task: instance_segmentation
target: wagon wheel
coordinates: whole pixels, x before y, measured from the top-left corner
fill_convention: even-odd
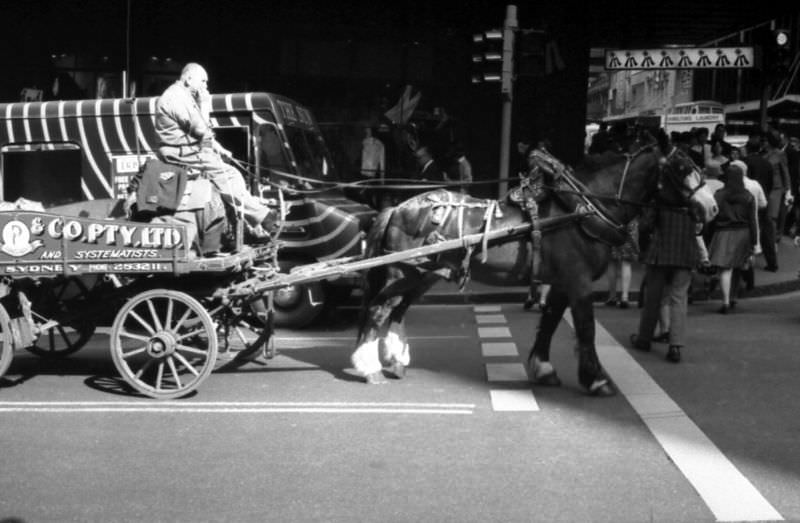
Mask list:
[[[274,356],[274,344],[272,323],[260,302],[256,301],[250,304],[244,304],[237,306],[221,306],[211,314],[217,326],[217,335],[219,348],[218,363],[215,370],[229,369],[251,361],[262,355],[268,358]]]
[[[11,334],[10,318],[5,308],[0,304],[0,379],[8,369],[13,359],[13,346]]]
[[[156,399],[170,399],[184,396],[197,388],[213,369],[217,354],[217,339],[213,322],[209,314],[198,301],[183,292],[155,289],[135,295],[118,313],[112,327],[110,341],[113,360],[123,379],[139,392]]]
[[[70,355],[84,346],[93,336],[96,326],[94,321],[85,313],[88,305],[88,289],[82,280],[75,276],[53,282],[42,282],[38,287],[31,289],[26,293],[31,301],[31,309],[36,323],[44,327],[36,344],[25,349],[39,356],[47,358],[60,358]],[[55,324],[46,326],[51,319]]]

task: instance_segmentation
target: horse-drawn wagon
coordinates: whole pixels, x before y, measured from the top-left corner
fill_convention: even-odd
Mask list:
[[[351,275],[370,268],[420,258],[473,245],[528,234],[531,226],[525,223],[366,259],[356,255],[302,266],[281,274],[277,260],[278,242],[244,245],[201,257],[191,248],[186,225],[179,223],[134,222],[120,216],[120,200],[95,200],[46,210],[17,203],[0,213],[0,377],[8,370],[16,351],[25,349],[45,358],[62,358],[82,348],[92,337],[98,325],[111,324],[109,335],[110,352],[119,374],[135,392],[161,400],[181,397],[196,389],[213,370],[246,362],[262,354],[273,355],[273,292],[290,286]]]
[[[715,211],[701,201],[703,187],[696,169],[685,154],[646,148],[602,170],[610,176],[593,176],[587,180],[605,182],[609,187],[586,187],[550,155],[532,158],[542,171],[559,170],[556,191],[570,205],[552,204],[540,219],[534,201],[520,207],[492,200],[481,200],[443,190],[422,194],[380,214],[368,237],[364,257],[352,256],[301,266],[287,274],[280,273],[277,254],[281,242],[243,244],[240,226],[233,245],[215,252],[194,251],[188,227],[179,221],[135,222],[113,217],[120,200],[89,202],[45,210],[0,209],[0,377],[8,369],[15,349],[27,348],[43,356],[61,356],[76,351],[90,339],[98,322],[114,312],[110,336],[111,357],[123,379],[138,393],[162,399],[184,396],[195,389],[220,363],[217,354],[226,354],[221,363],[244,361],[272,349],[274,290],[364,272],[365,308],[352,364],[369,380],[382,371],[377,349],[380,345],[400,372],[408,362],[408,345],[401,325],[406,308],[441,276],[465,275],[475,254],[491,258],[491,246],[517,245],[514,257],[502,253],[503,271],[519,272],[522,263],[535,266],[537,243],[547,240],[542,261],[555,285],[529,360],[534,381],[557,380],[548,360],[549,339],[568,303],[583,325],[594,325],[589,297],[592,279],[602,273],[614,235],[639,210],[645,194],[670,185],[679,198],[673,208],[685,213],[692,204],[708,219]],[[612,391],[594,350],[593,328],[579,334],[581,383],[594,395]],[[600,211],[602,194],[612,193],[612,206]],[[588,246],[585,252],[569,251],[575,245]]]

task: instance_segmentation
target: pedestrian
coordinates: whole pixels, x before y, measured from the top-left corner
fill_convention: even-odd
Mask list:
[[[470,185],[472,182],[472,168],[470,163],[466,156],[465,149],[461,143],[457,143],[453,149],[452,159],[446,175],[449,182],[456,182],[460,184],[459,189],[462,194],[468,194]]]
[[[712,223],[714,231],[710,247],[710,264],[720,270],[720,287],[722,294],[722,305],[718,312],[726,315],[737,303],[730,297],[737,295],[739,275],[738,271],[751,264],[757,242],[756,204],[753,195],[744,187],[744,179],[747,168],[743,162],[735,161],[728,164],[725,173],[725,186],[714,194],[720,211]]]
[[[430,149],[426,146],[421,146],[415,153],[418,162],[419,170],[417,174],[417,179],[421,181],[434,182],[444,182],[444,174],[431,154]]]
[[[683,207],[660,206],[654,209],[646,209],[646,213],[640,218],[639,227],[646,231],[652,231],[648,249],[644,259],[646,266],[644,281],[645,285],[644,298],[637,333],[630,336],[633,348],[643,351],[649,351],[660,312],[662,299],[666,290],[669,307],[669,346],[666,358],[669,362],[678,363],[681,359],[681,350],[685,346],[688,298],[688,292],[692,277],[692,271],[699,263],[699,251],[696,236],[698,227]]]
[[[610,149],[610,140],[607,122],[600,122],[599,125],[598,131],[592,136],[591,143],[588,149],[588,154],[601,154]]]
[[[790,189],[792,196],[792,203],[787,210],[783,229],[785,236],[794,237],[794,231],[800,230],[800,139],[782,134],[783,141],[784,145],[783,150],[786,156],[790,182]]]
[[[374,131],[372,127],[368,125],[364,127],[364,137],[362,141],[361,154],[361,175],[366,178],[377,179],[383,177],[385,172],[385,148],[383,143],[378,138],[374,136]]]
[[[375,131],[370,125],[364,126],[364,137],[361,144],[361,168],[360,172],[363,179],[380,180],[382,185],[385,174],[386,162],[385,147],[382,141],[375,136]],[[362,201],[369,203],[372,207],[377,209],[381,207],[381,194],[368,187],[367,189],[362,189],[360,194]]]
[[[705,167],[707,159],[711,158],[711,151],[708,139],[709,132],[707,128],[701,127],[693,129],[689,150],[688,153],[691,159],[701,168]]]
[[[711,146],[717,145],[719,146],[719,154],[731,160],[731,157],[733,146],[725,140],[726,134],[726,126],[720,123],[716,125],[710,139]]]
[[[762,154],[762,139],[760,135],[755,134],[749,136],[746,148],[747,152],[743,162],[747,165],[748,177],[758,182],[768,200],[767,207],[759,209],[758,220],[760,233],[760,244],[765,263],[764,269],[771,272],[778,271],[776,241],[776,233],[773,220],[769,218],[769,196],[772,191],[774,180],[772,166]]]
[[[722,163],[712,159],[707,164],[702,171],[705,183],[709,191],[713,194],[724,186],[724,182],[720,178],[722,175]]]
[[[743,181],[745,188],[752,194],[756,204],[755,219],[757,227],[756,231],[757,235],[754,257],[762,253],[761,240],[761,214],[765,211],[768,204],[765,193],[759,182],[752,178],[748,168]],[[754,263],[751,263],[741,270],[741,278],[745,285],[747,290],[752,290],[755,286],[755,278]],[[747,169],[747,164],[743,163]]]
[[[180,78],[165,90],[156,102],[155,128],[158,140],[158,156],[162,161],[201,170],[219,192],[225,202],[233,209],[241,210],[247,230],[253,237],[268,238],[278,219],[277,212],[261,202],[259,198],[250,193],[242,175],[237,169],[224,162],[223,158],[231,159],[233,155],[216,140],[210,122],[210,95],[208,91],[208,75],[204,68],[196,63],[188,63],[182,70]]]
[[[628,238],[622,246],[612,246],[611,251],[611,259],[607,270],[608,292],[608,297],[605,303],[608,306],[617,306],[623,309],[629,308],[629,294],[632,277],[632,264],[639,259],[638,230],[638,222],[635,218],[627,224],[627,232]],[[619,299],[616,295],[619,286]]]
[[[768,218],[771,222],[771,227],[774,232],[772,240],[776,245],[776,250],[783,230],[780,221],[781,214],[785,214],[785,207],[790,203],[791,197],[790,181],[786,154],[781,149],[780,132],[771,129],[766,135],[764,147],[764,157],[771,166],[772,186],[767,195],[768,204],[767,211]],[[776,269],[772,272],[777,271],[777,264],[766,270]]]

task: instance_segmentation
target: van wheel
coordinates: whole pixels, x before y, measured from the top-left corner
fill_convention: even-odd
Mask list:
[[[309,325],[318,318],[323,309],[327,294],[325,287],[321,281],[317,281],[299,285],[294,285],[274,291],[274,323],[275,327],[294,328],[302,328]],[[281,272],[287,273],[295,266],[303,265],[303,262],[283,260],[278,262]]]

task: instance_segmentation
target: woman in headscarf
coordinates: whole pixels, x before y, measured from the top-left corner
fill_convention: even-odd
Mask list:
[[[719,268],[723,304],[719,312],[725,315],[737,303],[731,299],[732,291],[734,296],[738,282],[737,272],[736,285],[732,285],[734,270],[744,269],[751,262],[757,242],[757,230],[755,201],[752,195],[745,187],[743,179],[747,167],[739,160],[728,163],[725,172],[725,185],[714,194],[719,208],[719,212],[713,223],[714,231],[710,247],[710,264]]]

